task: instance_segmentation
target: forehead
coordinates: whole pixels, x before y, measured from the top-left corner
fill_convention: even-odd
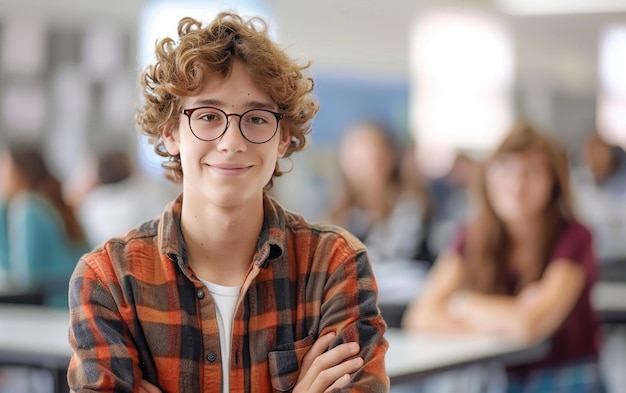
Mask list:
[[[250,72],[243,62],[234,59],[229,72],[225,77],[216,73],[208,75],[205,79],[204,85],[200,91],[195,95],[182,98],[183,107],[206,105],[233,108],[245,108],[253,106],[267,106],[272,108],[276,107],[268,91],[260,86],[254,81]]]
[[[355,146],[373,148],[377,150],[389,150],[389,143],[385,135],[379,129],[372,125],[364,124],[360,124],[350,127],[346,131],[342,141],[342,145],[348,148]]]
[[[495,158],[494,162],[503,162],[522,165],[548,165],[548,157],[542,152],[538,150],[534,149],[529,151],[518,152],[504,153]]]

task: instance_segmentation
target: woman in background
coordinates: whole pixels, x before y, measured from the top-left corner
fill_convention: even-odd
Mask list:
[[[531,342],[549,338],[552,346],[545,358],[532,364],[508,369],[508,392],[603,392],[597,364],[599,342],[599,324],[590,302],[590,291],[596,277],[596,265],[590,232],[575,220],[572,211],[567,159],[565,153],[548,138],[527,125],[518,123],[478,173],[477,202],[478,210],[467,226],[460,231],[452,250],[438,259],[422,294],[404,316],[404,327],[413,330],[466,331],[506,336],[510,339]]]
[[[4,276],[3,287],[9,290],[34,290],[42,293],[44,304],[61,307],[67,307],[67,295],[69,278],[80,256],[88,250],[83,232],[71,207],[63,200],[60,181],[50,173],[40,152],[35,148],[15,145],[6,147],[0,155],[0,188],[2,199],[0,206],[0,275]]]
[[[339,161],[341,181],[337,202],[330,212],[330,221],[347,229],[365,243],[368,249],[368,253],[373,264],[397,260],[418,260],[428,259],[424,241],[428,200],[423,187],[419,188],[419,180],[403,161],[404,154],[396,145],[389,131],[376,122],[360,122],[349,128],[343,138],[339,147]]]

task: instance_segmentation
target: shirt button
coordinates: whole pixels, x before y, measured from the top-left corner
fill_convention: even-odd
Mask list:
[[[206,359],[210,362],[214,362],[215,361],[217,357],[215,353],[210,353],[206,355]]]
[[[202,289],[198,289],[196,294],[197,296],[197,298],[202,299],[205,295],[204,290]]]

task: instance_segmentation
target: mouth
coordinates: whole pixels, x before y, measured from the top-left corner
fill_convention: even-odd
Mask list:
[[[249,171],[252,167],[251,165],[235,164],[209,164],[208,167],[213,171],[219,174],[227,176],[237,176],[245,173]]]

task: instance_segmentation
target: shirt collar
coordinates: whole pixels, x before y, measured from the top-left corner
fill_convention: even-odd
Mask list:
[[[276,260],[282,256],[287,246],[286,241],[286,217],[284,208],[278,203],[268,196],[264,195],[263,205],[264,207],[264,221],[257,245],[257,258],[254,262],[262,262],[265,266],[266,262]],[[267,252],[267,257],[261,255],[263,251]]]

